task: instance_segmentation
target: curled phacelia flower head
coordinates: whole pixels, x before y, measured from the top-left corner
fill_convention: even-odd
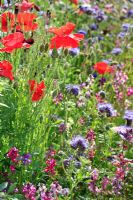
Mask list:
[[[133,110],[126,110],[125,112],[124,119],[129,120],[133,120]]]
[[[67,87],[66,88],[67,92],[71,93],[76,96],[79,94],[80,88],[78,85],[74,85],[70,84],[65,86]]]
[[[88,146],[88,142],[87,141],[83,136],[77,135],[78,136],[74,136],[71,141],[70,144],[72,148],[76,150],[77,149],[82,150],[82,151],[86,150]]]
[[[114,110],[113,106],[109,103],[98,103],[97,107],[99,112],[102,113],[106,113],[107,117],[111,117],[116,116],[116,110]]]
[[[119,126],[117,127],[113,127],[112,130],[113,130],[117,133],[119,134],[122,139],[131,143],[133,143],[133,127],[127,126]]]

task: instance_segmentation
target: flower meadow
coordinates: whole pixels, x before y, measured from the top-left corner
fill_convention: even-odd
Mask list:
[[[129,200],[133,199],[133,151],[132,147],[133,141],[133,19],[133,0],[127,0],[22,0],[18,1],[8,0],[0,1],[0,200]]]

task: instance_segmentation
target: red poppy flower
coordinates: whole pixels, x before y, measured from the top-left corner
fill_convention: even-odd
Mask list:
[[[11,29],[15,24],[15,18],[14,14],[13,14],[10,12],[6,12],[0,15],[1,27],[1,31],[4,32],[8,32],[10,29],[11,31]]]
[[[22,3],[16,3],[15,6],[22,12],[27,11],[34,7],[34,3],[32,2],[27,1],[29,0],[23,0]]]
[[[32,2],[29,2],[29,0],[23,0],[22,3],[16,3],[15,5],[17,9],[21,12],[27,11],[31,9],[31,8],[35,8],[38,12],[40,10],[39,7]]]
[[[79,43],[79,41],[83,39],[84,37],[84,35],[82,34],[71,34],[71,33],[75,28],[75,24],[69,22],[64,26],[62,26],[59,28],[54,27],[49,29],[49,32],[56,34],[56,36],[51,39],[50,46],[51,49],[55,48],[59,48],[62,47],[67,48],[71,47],[74,48],[78,47]]]
[[[30,47],[30,44],[26,43],[25,40],[24,35],[20,32],[16,32],[12,34],[10,34],[7,36],[1,39],[0,41],[5,47],[0,49],[0,52],[3,52],[12,53],[14,49],[15,50],[16,49],[25,47],[28,48]]]
[[[94,69],[100,74],[110,73],[114,71],[113,68],[106,63],[104,62],[99,62],[94,65]]]
[[[43,81],[39,83],[38,83],[34,80],[29,80],[29,85],[32,96],[32,101],[35,102],[41,100],[43,98],[45,89],[46,87],[44,83],[44,81]]]
[[[0,76],[3,76],[10,79],[10,80],[14,80],[14,78],[12,72],[12,67],[11,63],[5,60],[3,61],[1,61],[0,64]]]
[[[78,0],[69,0],[76,5],[78,5]]]
[[[17,21],[18,23],[16,27],[16,30],[27,31],[25,32],[32,31],[33,31],[37,29],[38,28],[38,24],[33,21],[38,17],[33,13],[23,12],[25,13],[18,13],[17,17]]]

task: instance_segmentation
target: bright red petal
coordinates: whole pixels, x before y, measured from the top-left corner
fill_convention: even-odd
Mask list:
[[[75,39],[79,41],[80,41],[84,39],[84,34],[73,34],[74,38]]]
[[[56,36],[52,38],[50,42],[50,49],[56,48],[57,49],[61,47],[62,47],[62,43],[63,37],[59,36]]]
[[[69,37],[70,36],[65,36],[62,41],[62,47],[67,48],[72,47],[73,48],[77,48],[79,45],[78,41],[73,38]]]
[[[0,64],[0,76],[3,76],[10,79],[10,80],[14,80],[14,78],[12,72],[12,67],[11,63],[5,60],[3,61],[1,61]]]
[[[68,35],[74,30],[75,26],[75,24],[69,22],[67,23],[65,24],[67,25],[62,26],[59,28],[54,27],[49,29],[49,32],[53,33],[59,36]]]
[[[100,74],[110,73],[113,72],[113,68],[106,63],[104,62],[99,62],[95,64],[94,69]]]
[[[34,91],[34,89],[36,85],[37,84],[35,80],[29,80],[30,91],[32,91],[30,92]]]
[[[1,39],[1,41],[5,47],[9,47],[20,48],[22,47],[22,44],[24,40],[24,38],[23,34],[19,32],[14,32],[16,33],[10,34],[7,36]]]

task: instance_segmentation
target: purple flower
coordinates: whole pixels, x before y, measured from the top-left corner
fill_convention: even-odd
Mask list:
[[[109,177],[108,179],[105,175],[105,177],[103,177],[102,182],[102,190],[106,190],[106,189],[110,182]]]
[[[133,143],[133,127],[127,126],[120,126],[116,127],[113,127],[112,130],[113,130],[119,134],[122,139],[127,141]]]
[[[98,29],[98,25],[94,23],[89,26],[91,30],[97,30]]]
[[[73,56],[75,56],[79,54],[80,53],[80,49],[78,48],[72,48],[70,49],[69,50],[69,54]]]
[[[118,54],[122,53],[122,49],[120,48],[115,48],[110,52],[115,55],[120,55]]]
[[[131,24],[127,23],[126,23],[122,25],[122,29],[124,32],[128,32],[131,27],[132,29],[133,26]]]
[[[71,93],[76,96],[79,94],[80,88],[78,85],[74,85],[70,84],[66,86],[67,91],[70,93]]]
[[[120,38],[124,38],[126,34],[125,32],[120,32],[117,37]]]
[[[127,17],[129,17],[133,18],[133,9],[129,10],[127,13]]]
[[[36,200],[35,196],[36,192],[36,187],[33,185],[29,183],[25,185],[24,186],[22,190],[22,191],[24,194],[26,199],[32,200]]]
[[[70,144],[72,148],[76,150],[77,149],[83,150],[83,151],[87,149],[88,145],[88,144],[87,140],[83,137],[79,135],[75,136],[74,136],[71,141]]]
[[[122,186],[121,181],[116,178],[114,178],[112,184],[114,193],[118,195],[119,194],[120,194],[121,189],[122,191]]]
[[[98,103],[97,107],[99,111],[100,112],[102,113],[106,113],[108,117],[116,116],[116,109],[115,111],[111,104],[107,103]]]
[[[82,34],[87,35],[87,31],[83,30],[79,30],[78,33]]]
[[[78,8],[83,12],[84,12],[88,14],[92,14],[94,11],[94,9],[87,5],[82,5]]]
[[[107,17],[104,13],[105,12],[99,11],[96,16],[97,17],[95,17],[98,22],[100,22],[108,18]]]
[[[64,123],[60,123],[62,124],[59,124],[59,132],[62,133],[66,130],[66,125]]]
[[[100,193],[102,191],[96,186],[96,182],[97,181],[93,180],[89,182],[89,187],[88,187],[91,192],[97,194],[95,193]]]
[[[124,119],[129,120],[133,120],[133,110],[126,110],[125,112]]]
[[[27,165],[31,163],[31,154],[28,153],[23,155],[20,157],[20,159],[24,165]]]

